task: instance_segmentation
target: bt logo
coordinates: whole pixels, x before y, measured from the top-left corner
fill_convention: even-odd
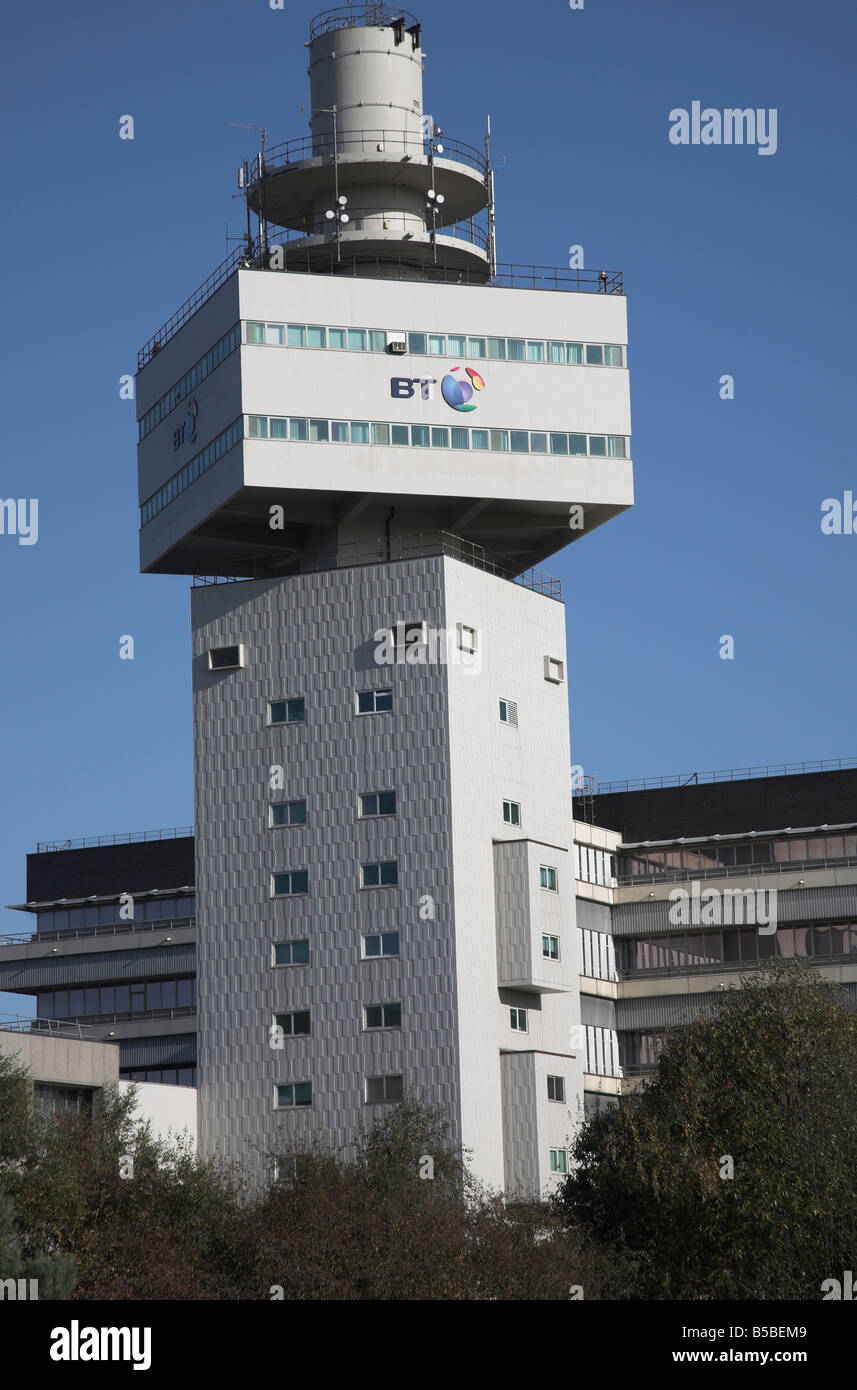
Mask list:
[[[461,367],[454,367],[443,379],[441,385],[441,393],[445,402],[452,408],[458,411],[472,411],[476,409],[476,405],[472,400],[475,391],[480,391],[484,389],[485,383],[481,375],[474,369],[467,367],[463,369],[470,380],[462,378],[457,378],[454,374],[461,371]]]
[[[173,432],[173,448],[177,451],[185,442],[194,443],[197,435],[198,404],[195,398],[188,403],[184,422]]]
[[[431,387],[436,383],[436,379],[393,377],[391,381],[391,396],[395,399],[411,399],[415,394],[415,386],[419,385],[421,398],[425,400],[432,399],[432,392]]]

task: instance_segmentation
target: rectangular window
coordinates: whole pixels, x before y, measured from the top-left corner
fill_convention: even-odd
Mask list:
[[[291,1083],[277,1086],[277,1104],[278,1108],[305,1107],[310,1106],[312,1102],[312,1087],[310,1081],[300,1083]]]
[[[603,349],[601,345],[586,344],[586,365],[603,365]]]
[[[386,1075],[388,1076],[366,1077],[366,1103],[388,1103],[401,1100],[403,1095],[403,1075]]]
[[[552,960],[559,960],[559,938],[551,935],[542,935],[542,949],[544,958]]]
[[[484,358],[486,353],[486,346],[485,339],[481,337],[468,337],[468,356],[479,358]]]
[[[266,324],[265,329],[265,342],[269,345],[283,345],[285,335],[283,326],[276,324]]]
[[[310,348],[325,348],[326,344],[326,331],[323,326],[313,325],[309,325],[306,329],[306,346]]]
[[[306,717],[305,697],[296,697],[292,699],[272,701],[268,704],[268,723],[272,725],[290,723],[304,722]]]
[[[623,359],[623,347],[620,345],[607,345],[604,350],[605,354],[605,365],[620,367],[624,366]]]
[[[444,427],[432,427],[431,432],[431,446],[435,448],[449,448],[449,430]]]
[[[268,426],[267,417],[255,416],[248,416],[248,437],[252,439],[264,439],[268,437]]]
[[[239,645],[209,649],[209,670],[218,670],[235,669],[243,667],[243,647]]]
[[[396,1002],[381,1005],[369,1006],[365,1008],[365,1026],[367,1030],[383,1028],[401,1028],[401,1004]]]
[[[484,429],[474,429],[471,430],[471,441],[473,450],[488,450],[489,446],[489,432]]]
[[[359,801],[361,818],[375,817],[396,814],[396,791],[385,791],[360,795]]]
[[[246,322],[246,334],[245,341],[249,344],[261,344],[264,340],[264,324],[256,322]]]
[[[548,342],[548,362],[555,364],[564,364],[566,360],[565,345],[563,342]]]
[[[503,800],[503,819],[505,823],[515,826],[520,826],[521,822],[521,811],[520,804],[509,800]]]
[[[389,445],[390,441],[389,436],[389,424],[374,422],[372,425],[372,440],[373,444],[382,445]]]
[[[304,326],[294,325],[288,325],[287,332],[287,337],[288,345],[292,347],[304,347],[306,344],[306,331]]]
[[[328,330],[328,347],[333,350],[346,350],[346,331],[343,329],[332,328]]]
[[[457,627],[458,649],[467,653],[473,654],[477,651],[478,643],[478,631],[474,628],[464,624],[458,623]]]
[[[426,448],[430,446],[430,434],[429,427],[424,425],[415,425],[411,427],[411,443],[413,447]]]
[[[290,418],[290,439],[293,441],[306,441],[308,438],[308,422],[306,418]]]
[[[626,441],[625,437],[617,436],[607,436],[607,451],[608,457],[615,458],[626,458]]]
[[[289,896],[304,895],[308,893],[308,870],[275,873],[273,877],[273,896]]]
[[[331,421],[331,438],[332,442],[349,442],[349,426],[348,422],[342,421]]]
[[[408,333],[408,350],[410,354],[419,355],[426,355],[427,351],[427,338],[425,333]]]
[[[543,342],[539,341],[527,341],[527,361],[532,362],[543,362],[545,359],[545,346]]]
[[[542,865],[539,870],[540,882],[540,887],[549,891],[557,892],[557,871],[555,867]]]
[[[398,957],[400,953],[399,933],[374,933],[363,937],[363,955],[365,959],[388,957]]]
[[[545,680],[558,684],[564,682],[564,663],[560,660],[549,656],[545,656],[544,661],[544,676]]]
[[[370,351],[375,352],[386,352],[386,332],[382,330],[369,330],[369,343]]]
[[[307,823],[307,804],[305,798],[288,802],[272,803],[270,807],[270,823],[272,827],[282,826],[303,825]]]
[[[382,863],[365,864],[361,866],[361,887],[398,886],[398,874],[397,861],[387,861]]]
[[[581,434],[571,434],[568,436],[569,444],[569,453],[574,456],[586,455],[587,451],[587,443],[586,436]]]
[[[550,450],[551,454],[560,455],[566,455],[568,452],[568,436],[563,433],[550,433]]]
[[[393,424],[391,428],[391,441],[394,446],[409,446],[409,427],[406,425],[397,425]]]
[[[523,430],[510,430],[511,452],[526,453],[529,451],[529,436],[527,431]]]
[[[490,337],[486,339],[487,347],[487,358],[495,360],[505,360],[506,356],[506,341],[502,338]]]
[[[310,419],[309,423],[310,437],[310,441],[315,442],[327,442],[329,439],[329,422],[326,420],[314,419]]]
[[[525,340],[511,338],[507,340],[507,347],[508,359],[511,361],[524,361],[526,357],[526,347]]]
[[[451,447],[454,449],[461,449],[465,450],[469,449],[469,429],[460,427],[452,427],[451,432]]]
[[[547,453],[547,434],[540,432],[530,432],[530,450],[535,453]]]
[[[446,351],[446,340],[445,335],[428,334],[428,351],[429,355],[445,355]]]
[[[499,713],[500,721],[512,727],[518,727],[518,708],[516,702],[505,699],[499,699]]]
[[[606,457],[606,440],[605,436],[591,435],[589,438],[589,449],[590,455],[598,457]]]
[[[491,429],[490,432],[490,446],[492,451],[505,452],[509,451],[509,438],[508,431]]]
[[[528,1031],[527,1009],[513,1007],[510,1010],[510,1026],[513,1031],[526,1032]]]
[[[549,1075],[547,1078],[547,1092],[549,1101],[564,1103],[565,1099],[564,1077]]]
[[[284,418],[271,418],[269,422],[271,439],[286,439],[288,435],[288,421]]]
[[[448,337],[448,352],[450,356],[467,356],[466,338],[461,335],[456,335],[450,334]]]
[[[355,351],[365,351],[367,343],[367,335],[365,330],[359,329],[348,329],[348,349]]]
[[[567,1154],[565,1149],[551,1149],[550,1150],[550,1171],[563,1174],[567,1173]]]
[[[583,364],[583,345],[580,343],[566,343],[566,360],[568,364]]]
[[[391,711],[393,706],[392,695],[392,690],[375,690],[357,692],[357,714],[366,714]]]
[[[368,422],[358,421],[351,421],[351,442],[354,444],[369,444],[369,426]]]
[[[294,940],[293,941],[276,943],[274,947],[274,966],[281,966],[303,964],[309,963],[309,940]]]
[[[310,1010],[285,1013],[279,1013],[275,1015],[276,1024],[282,1029],[284,1035],[289,1036],[310,1035]]]

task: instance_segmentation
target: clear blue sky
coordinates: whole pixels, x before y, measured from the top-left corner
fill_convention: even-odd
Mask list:
[[[850,360],[855,294],[854,98],[857,27],[852,0],[586,0],[581,12],[558,0],[526,5],[410,1],[425,26],[426,106],[449,134],[479,144],[487,111],[494,122],[500,260],[565,266],[570,243],[583,244],[587,267],[623,270],[628,297],[636,506],[545,567],[563,577],[568,607],[574,760],[604,778],[854,755],[855,630],[851,623],[857,536],[822,536],[820,501],[857,487],[853,433],[854,367]],[[3,233],[7,312],[2,496],[40,499],[39,543],[28,548],[0,535],[3,635],[1,901],[22,901],[26,852],[45,839],[188,824],[193,820],[188,579],[138,575],[134,404],[119,400],[119,375],[135,370],[136,350],[225,256],[224,223],[241,232],[241,204],[231,198],[238,164],[257,138],[226,123],[266,125],[273,143],[305,132],[307,23],[321,5],[290,0],[277,12],[264,0],[148,0],[145,6],[49,3],[6,11],[2,127],[7,207]],[[779,150],[767,158],[750,148],[670,145],[668,113],[695,100],[713,107],[777,108]],[[718,659],[720,635],[735,637],[735,660]],[[134,115],[135,141],[118,139],[119,118]],[[119,660],[121,635],[134,635],[135,661]],[[735,400],[721,401],[718,380],[734,375]],[[20,914],[2,913],[0,930],[21,930]]]

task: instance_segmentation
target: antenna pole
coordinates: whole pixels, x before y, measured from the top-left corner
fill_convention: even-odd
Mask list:
[[[485,140],[486,168],[486,177],[488,197],[489,260],[490,280],[494,280],[496,276],[497,265],[496,244],[496,229],[494,191],[494,173],[491,164],[490,148],[491,144],[491,122],[489,113],[487,117],[487,126]]]

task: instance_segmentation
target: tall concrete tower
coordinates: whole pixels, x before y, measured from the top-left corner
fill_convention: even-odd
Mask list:
[[[512,1192],[538,1193],[562,1170],[582,1091],[564,608],[559,583],[532,567],[632,504],[625,302],[619,275],[496,264],[491,169],[485,152],[449,137],[423,108],[421,25],[385,4],[353,5],[318,16],[310,27],[311,135],[260,152],[238,175],[247,203],[247,240],[141,351],[138,384],[142,570],[203,575],[192,590],[197,885],[200,1133],[206,1150],[233,1153],[317,1134],[346,1149],[379,1111],[405,1093],[442,1105],[481,1179]]]

